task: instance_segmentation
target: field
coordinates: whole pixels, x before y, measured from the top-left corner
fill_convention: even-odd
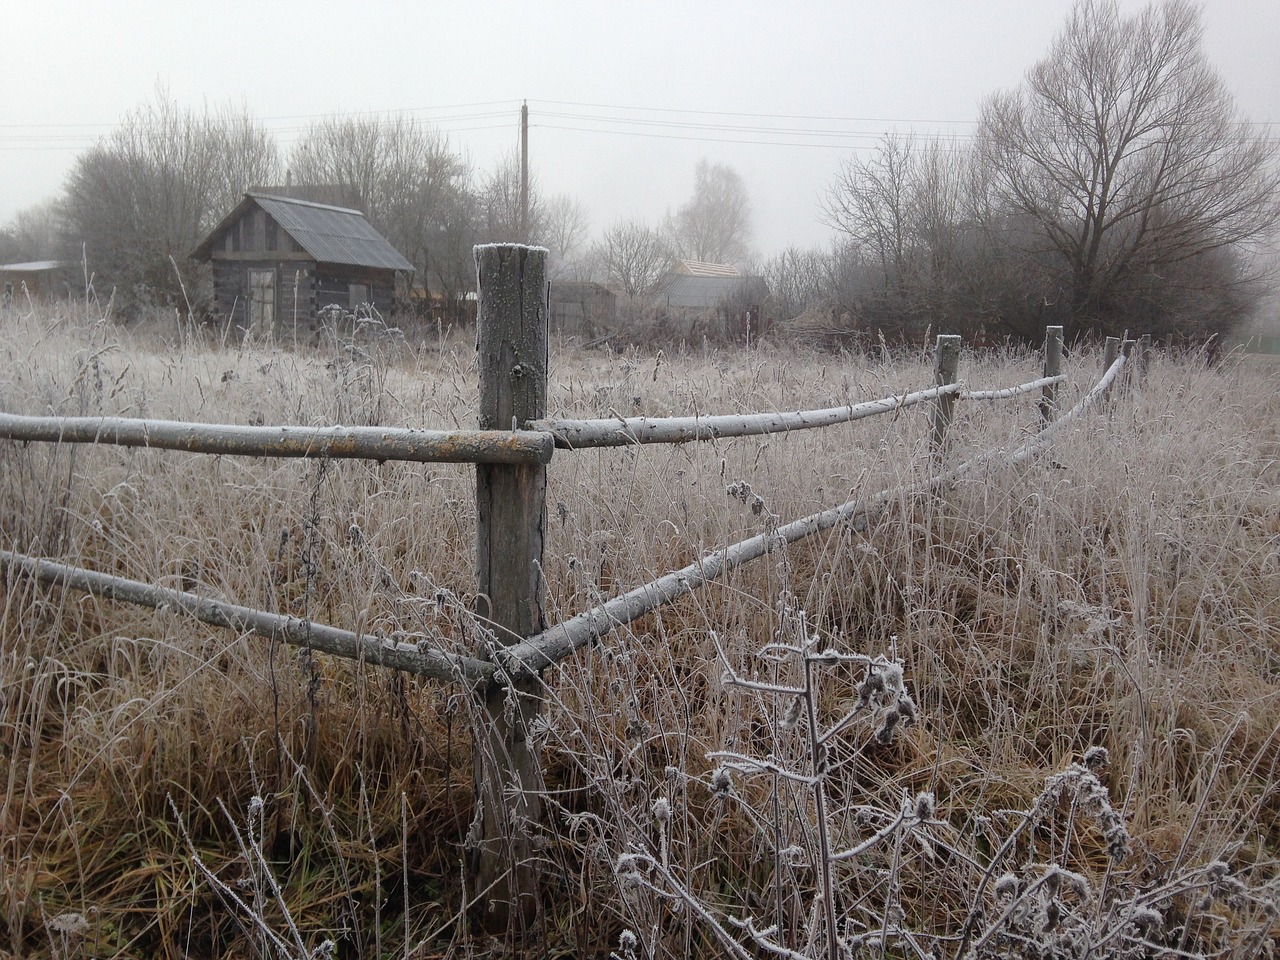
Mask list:
[[[829,913],[847,946],[884,956],[1264,956],[1280,942],[1280,367],[1156,354],[1144,381],[1072,424],[1048,454],[1015,466],[996,458],[935,495],[920,492],[931,472],[928,405],[838,428],[693,445],[558,452],[549,469],[546,575],[553,623],[772,525],[889,488],[901,493],[859,533],[845,526],[794,545],[614,634],[550,671],[535,737],[545,772],[544,823],[531,825],[544,901],[530,928],[491,938],[466,902],[474,729],[483,719],[469,690],[325,657],[6,575],[0,588],[0,957],[342,956],[821,956]],[[274,460],[0,441],[0,527],[5,548],[353,629],[419,632],[446,648],[474,654],[474,475],[468,466]],[[335,343],[311,352],[211,343],[103,322],[81,308],[0,307],[0,411],[226,422],[471,427],[475,418],[474,339],[437,331],[408,343]],[[748,412],[837,406],[928,385],[931,355],[837,356],[766,344],[747,349],[692,348],[651,355],[553,348],[550,411],[562,417]],[[1033,398],[959,405],[946,458],[1015,446],[1038,428]],[[1033,352],[963,355],[960,375],[974,388],[1007,386],[1039,376]],[[1099,378],[1100,354],[1079,349],[1066,360],[1068,406]]]

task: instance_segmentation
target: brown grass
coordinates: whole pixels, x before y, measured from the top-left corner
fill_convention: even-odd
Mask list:
[[[893,745],[876,746],[860,726],[839,741],[838,835],[857,838],[871,809],[897,810],[903,790],[935,792],[939,818],[958,830],[1034,803],[1046,778],[1097,744],[1110,749],[1110,800],[1128,817],[1135,846],[1113,882],[1138,886],[1170,869],[1221,859],[1266,894],[1280,850],[1280,372],[1271,367],[1158,355],[1144,386],[1072,427],[1050,454],[1022,467],[989,466],[934,499],[909,492],[929,474],[927,408],[825,430],[712,444],[558,453],[549,471],[547,573],[553,622],[761,529],[766,521],[724,491],[744,480],[783,521],[892,486],[904,492],[864,535],[842,528],[730,574],[721,584],[634,624],[550,672],[541,740],[548,787],[543,912],[525,947],[550,955],[606,956],[624,925],[638,932],[643,955],[692,956],[725,949],[701,920],[619,874],[618,856],[656,843],[652,802],[667,797],[675,810],[665,842],[683,883],[718,915],[775,917],[798,930],[811,923],[812,871],[774,865],[778,848],[807,843],[812,800],[801,790],[774,795],[765,782],[739,782],[740,804],[716,799],[707,788],[712,750],[805,759],[777,727],[778,704],[725,689],[711,633],[742,668],[766,675],[755,655],[799,608],[825,643],[847,652],[899,655],[922,719]],[[309,950],[331,938],[342,956],[465,956],[506,949],[479,937],[461,910],[475,710],[467,691],[268,645],[185,620],[8,578],[0,609],[0,956],[279,956],[268,937],[194,865],[193,854],[288,942],[290,921]],[[465,466],[241,460],[136,450],[0,443],[0,525],[5,547],[351,628],[418,630],[472,653],[473,478]],[[314,353],[170,343],[62,307],[35,312],[0,311],[0,408],[28,414],[102,414],[227,422],[471,426],[476,396],[468,338],[434,339],[423,348]],[[904,354],[890,364],[766,347],[669,355],[575,353],[553,357],[550,409],[561,417],[798,409],[857,402],[928,383],[931,358]],[[903,911],[921,930],[958,930],[976,890],[917,855],[898,866]],[[1033,400],[959,407],[948,458],[1015,443],[1037,425]],[[1031,836],[1025,862],[1057,859],[1095,877],[1107,869],[1097,833],[1059,823]],[[1275,923],[1243,908],[1219,907],[1184,935],[1195,945],[1244,950]],[[1015,353],[962,361],[962,376],[982,388],[1034,379],[1036,357]],[[874,858],[839,875],[848,912],[874,891],[884,864]],[[837,669],[823,679],[823,713],[833,719],[855,700],[856,673]],[[1071,357],[1068,403],[1098,377],[1097,355]]]

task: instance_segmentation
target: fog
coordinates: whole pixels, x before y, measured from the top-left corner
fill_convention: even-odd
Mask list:
[[[6,13],[6,52],[0,63],[5,108],[0,126],[0,225],[19,210],[57,194],[75,157],[160,87],[184,107],[241,102],[275,134],[285,154],[309,123],[336,114],[401,112],[439,126],[481,171],[517,147],[520,103],[530,104],[530,161],[543,192],[572,194],[589,209],[593,233],[624,216],[655,222],[688,198],[699,158],[731,164],[744,178],[753,204],[755,249],[767,255],[790,244],[824,243],[831,231],[819,218],[819,201],[846,156],[871,149],[887,130],[967,138],[984,95],[1018,85],[1026,69],[1045,53],[1071,6],[1068,0],[849,2],[700,4],[496,3],[406,5],[378,0],[360,6],[331,2],[252,4],[238,0],[200,6],[141,0],[94,5],[50,0],[13,5]],[[1280,5],[1273,0],[1214,0],[1204,11],[1206,49],[1248,117],[1280,134]]]

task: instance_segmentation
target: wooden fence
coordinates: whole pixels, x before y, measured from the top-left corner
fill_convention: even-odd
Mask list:
[[[477,326],[480,373],[479,430],[453,432],[372,428],[253,427],[114,418],[52,418],[0,414],[0,439],[65,443],[101,443],[227,455],[336,458],[476,463],[477,523],[476,618],[489,638],[473,657],[433,648],[411,634],[362,634],[3,550],[0,565],[13,573],[122,602],[177,609],[203,622],[427,677],[472,683],[490,716],[476,746],[476,800],[481,840],[472,883],[492,901],[484,916],[490,928],[504,928],[513,916],[531,917],[538,899],[529,841],[519,822],[540,819],[537,758],[527,746],[525,731],[542,706],[540,673],[593,640],[718,579],[729,570],[804,538],[847,522],[860,529],[900,492],[892,489],[780,525],[771,531],[707,553],[695,562],[557,624],[544,623],[543,530],[547,465],[556,450],[655,443],[681,443],[827,427],[933,402],[931,439],[935,470],[922,487],[936,490],[995,457],[1020,462],[1046,449],[1061,429],[1104,396],[1123,371],[1135,343],[1108,340],[1104,375],[1070,411],[1059,414],[1055,406],[1062,354],[1062,327],[1046,329],[1043,377],[1020,385],[984,391],[965,390],[957,381],[960,337],[938,336],[932,387],[842,407],[784,413],[657,418],[547,419],[548,305],[544,250],[520,245],[484,245],[475,249],[480,292]],[[942,455],[956,402],[993,401],[1038,393],[1043,428],[1015,450],[993,451],[944,469]]]

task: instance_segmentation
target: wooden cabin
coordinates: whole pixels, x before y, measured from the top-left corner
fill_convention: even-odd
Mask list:
[[[45,300],[69,296],[69,265],[62,261],[47,260],[0,265],[0,296],[4,303],[19,301],[29,297],[33,300]]]
[[[317,331],[320,312],[335,306],[351,316],[372,308],[386,317],[395,305],[396,272],[413,272],[413,265],[370,225],[361,211],[251,191],[191,253],[191,258],[212,264],[214,309],[221,321],[248,334],[310,342]]]

